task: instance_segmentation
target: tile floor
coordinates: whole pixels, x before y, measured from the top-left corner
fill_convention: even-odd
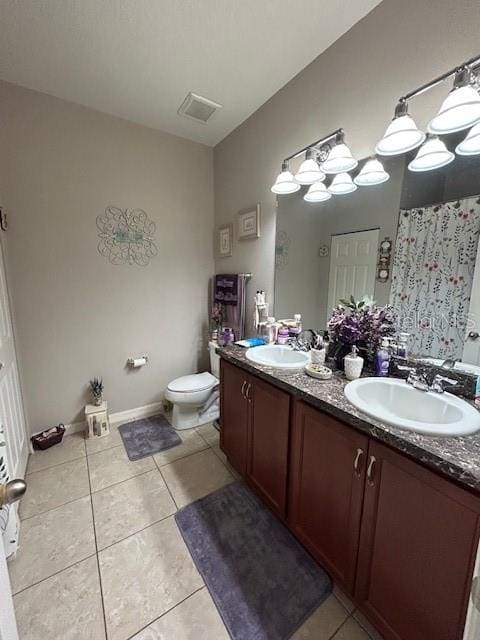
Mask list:
[[[20,506],[22,522],[20,551],[9,566],[19,629],[20,640],[85,640],[128,640],[228,640],[229,636],[206,588],[191,559],[173,518],[177,509],[232,481],[236,475],[219,448],[217,431],[211,425],[182,432],[183,445],[137,462],[129,462],[117,429],[108,436],[94,441],[85,441],[82,434],[67,436],[62,444],[31,456],[27,471],[28,491]],[[293,640],[379,640],[378,636],[342,593],[336,590],[295,634]]]

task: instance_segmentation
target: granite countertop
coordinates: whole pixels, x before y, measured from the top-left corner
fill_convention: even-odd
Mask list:
[[[327,381],[316,380],[302,372],[296,373],[282,372],[269,367],[258,365],[246,359],[246,349],[234,345],[217,349],[217,353],[228,362],[232,363],[290,393],[310,404],[336,417],[362,432],[421,462],[426,466],[480,493],[480,432],[471,436],[445,437],[427,436],[389,426],[367,416],[359,411],[346,400],[343,389],[348,382],[341,372],[335,372],[332,378]]]

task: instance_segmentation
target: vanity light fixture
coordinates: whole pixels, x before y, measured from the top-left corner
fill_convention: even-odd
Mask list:
[[[404,153],[414,149],[424,142],[426,137],[425,133],[418,129],[413,119],[408,113],[408,105],[405,99],[401,99],[395,109],[394,118],[387,128],[383,137],[377,144],[375,149],[376,153],[380,155],[391,156]]]
[[[271,191],[276,194],[283,195],[294,193],[300,189],[300,186],[295,180],[292,173],[289,170],[288,159],[282,163],[282,168],[281,172],[278,176],[273,186],[271,187]]]
[[[365,164],[358,175],[354,179],[354,183],[359,186],[371,186],[381,184],[387,181],[390,177],[379,160],[375,158],[370,158]]]
[[[321,165],[321,170],[328,174],[337,174],[346,172],[352,170],[358,165],[358,161],[353,156],[349,147],[345,144],[343,131],[336,134],[335,145],[329,153],[325,161]]]
[[[271,189],[274,194],[282,195],[294,193],[300,189],[300,184],[311,184],[325,179],[324,173],[319,166],[313,154],[322,160],[326,158],[331,148],[330,141],[336,140],[339,134],[343,134],[342,129],[338,129],[333,132],[297,151],[283,160],[281,173],[280,173]],[[305,160],[301,165],[299,170],[295,178],[289,170],[289,161],[302,155],[305,154]]]
[[[335,175],[328,189],[329,192],[334,195],[345,195],[356,191],[358,187],[353,182],[351,177],[348,173],[345,172]]]
[[[302,185],[310,185],[316,182],[325,180],[325,173],[322,172],[317,162],[313,156],[313,150],[310,148],[306,150],[305,159],[300,166],[298,171],[295,175],[295,181]]]
[[[454,82],[452,89],[442,104],[438,114],[429,122],[428,127],[429,132],[436,134],[446,134],[456,132],[472,126],[480,121],[480,96],[477,89],[472,85],[476,78],[468,66],[462,66],[455,71]]]
[[[464,140],[458,144],[455,150],[456,154],[467,156],[480,154],[480,122],[471,129]]]
[[[430,136],[424,144],[420,148],[415,158],[408,164],[408,169],[415,172],[419,172],[433,170],[445,166],[453,161],[455,157],[455,154],[449,151],[446,147],[443,141],[436,136]]]
[[[307,202],[314,203],[324,202],[330,199],[332,196],[323,182],[318,182],[313,184],[312,184],[307,192],[304,196],[304,200]]]

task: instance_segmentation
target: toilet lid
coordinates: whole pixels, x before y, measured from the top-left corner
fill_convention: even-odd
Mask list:
[[[195,374],[179,377],[168,384],[168,390],[175,392],[190,392],[206,390],[218,383],[217,378],[208,372],[202,372],[204,373]]]

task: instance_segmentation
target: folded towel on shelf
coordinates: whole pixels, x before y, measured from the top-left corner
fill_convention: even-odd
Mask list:
[[[236,306],[238,303],[238,288],[239,274],[218,274],[215,276],[214,299],[215,303],[220,303],[226,305],[231,305]]]

